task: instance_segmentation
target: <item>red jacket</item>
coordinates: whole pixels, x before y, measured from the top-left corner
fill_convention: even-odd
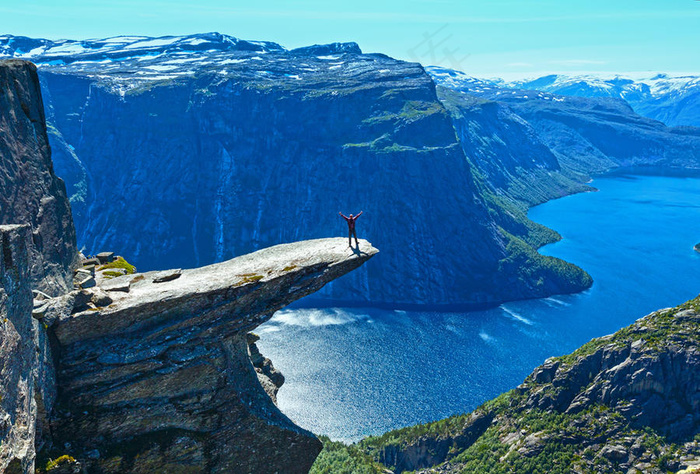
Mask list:
[[[341,213],[339,213],[346,221],[348,225],[349,229],[351,231],[355,229],[355,220],[364,212],[362,211],[355,216],[349,217],[346,216]]]

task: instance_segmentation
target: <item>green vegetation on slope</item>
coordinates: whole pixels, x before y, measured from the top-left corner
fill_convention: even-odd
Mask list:
[[[609,336],[594,339],[585,344],[572,353],[554,359],[566,364],[571,364],[581,358],[593,353],[604,346],[612,344],[623,347],[639,339],[652,348],[659,350],[663,350],[666,344],[673,340],[681,338],[684,342],[697,346],[700,342],[700,333],[695,322],[691,321],[684,321],[674,316],[680,311],[691,310],[700,313],[700,296],[677,307],[658,311],[644,319],[644,324],[637,323],[626,327]]]
[[[113,269],[121,269],[126,270],[126,274],[132,274],[136,272],[136,267],[128,262],[122,257],[118,256],[115,260],[106,264],[102,265],[97,268],[98,271]]]
[[[499,224],[506,246],[506,257],[499,262],[498,274],[507,276],[524,288],[529,288],[531,297],[543,296],[560,293],[570,293],[583,290],[591,286],[593,282],[592,277],[578,266],[557,258],[538,254],[537,249],[544,245],[558,241],[562,238],[557,232],[529,219],[523,210],[513,202],[498,196],[485,185],[483,177],[476,171],[475,180],[481,188],[481,194],[486,202],[492,218]]]
[[[612,406],[592,399],[575,410],[556,408],[556,401],[563,390],[573,391],[570,397],[589,391],[597,384],[612,382],[615,371],[603,372],[607,364],[614,364],[626,358],[633,343],[641,352],[635,357],[650,370],[664,364],[665,357],[684,348],[691,351],[700,344],[699,330],[700,300],[700,296],[675,308],[657,311],[612,335],[592,340],[569,355],[552,359],[540,371],[536,370],[521,386],[485,403],[470,414],[453,416],[439,421],[404,428],[367,438],[351,446],[327,442],[318,462],[325,469],[311,472],[373,472],[385,462],[389,473],[443,464],[440,473],[567,473],[630,472],[631,468],[641,472],[675,472],[683,466],[682,459],[700,461],[700,433],[671,440],[676,428],[665,435],[662,427],[656,428],[640,423],[625,413],[639,401],[623,397]],[[579,368],[592,367],[585,362],[597,351],[610,357],[598,374],[594,373],[581,385]],[[555,369],[556,379],[534,376],[548,367]],[[487,420],[479,429],[475,420]],[[614,359],[618,349],[622,359]],[[539,402],[554,400],[554,405]]]
[[[533,291],[533,295],[574,292],[592,286],[592,277],[576,266],[557,258],[539,254],[534,248],[518,238],[504,231],[508,243],[506,249],[508,256],[499,262],[499,273],[510,275],[515,279],[519,280],[522,285],[529,285]]]
[[[322,436],[320,437],[324,447],[310,470],[309,474],[380,474],[386,472],[385,468],[374,461],[369,455],[364,452],[356,445],[347,445],[343,443],[331,441],[328,437]]]
[[[403,103],[403,106],[399,112],[395,113],[386,111],[379,115],[368,118],[363,120],[363,124],[372,125],[385,122],[395,123],[401,121],[410,122],[436,113],[445,115],[446,111],[440,103],[435,101],[426,101],[408,100]]]

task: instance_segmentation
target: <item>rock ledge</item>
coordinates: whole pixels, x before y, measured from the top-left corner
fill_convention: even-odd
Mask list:
[[[104,472],[142,472],[189,468],[188,472],[307,472],[322,446],[313,434],[298,427],[279,411],[261,385],[251,359],[247,333],[270,318],[275,311],[355,269],[378,252],[367,241],[361,241],[359,249],[349,248],[344,238],[330,238],[279,245],[224,262],[195,269],[125,275],[109,281],[103,286],[80,290],[53,300],[43,319],[47,325],[52,325],[60,348],[57,376],[59,392],[52,429],[58,444],[71,443],[69,453],[89,468]]]

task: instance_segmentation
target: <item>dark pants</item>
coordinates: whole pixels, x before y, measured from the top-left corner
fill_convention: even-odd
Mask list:
[[[359,243],[357,237],[356,232],[354,228],[350,228],[349,231],[349,246],[352,246],[352,237],[354,236],[356,244],[356,245],[359,249]]]

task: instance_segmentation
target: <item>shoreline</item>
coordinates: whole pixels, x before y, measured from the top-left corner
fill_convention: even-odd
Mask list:
[[[289,309],[316,309],[339,308],[367,308],[387,310],[423,312],[435,312],[454,313],[483,311],[497,308],[504,304],[516,302],[537,300],[564,295],[581,294],[590,289],[592,285],[576,291],[565,293],[555,293],[527,298],[510,299],[488,302],[449,303],[445,304],[427,303],[408,303],[341,300],[307,297],[288,306]],[[600,192],[590,184],[599,179],[628,176],[690,178],[700,178],[700,169],[668,169],[656,167],[623,167],[592,175],[584,184],[591,186],[591,189],[586,189],[555,197],[527,208],[526,217],[537,224],[545,225],[530,218],[529,211],[537,207],[550,202],[579,194]],[[536,249],[538,253],[543,247],[562,241],[561,235],[560,238],[544,244]],[[576,266],[586,271],[583,267],[558,257],[554,257]],[[700,254],[700,242],[693,247]],[[558,230],[549,228],[559,235]]]

